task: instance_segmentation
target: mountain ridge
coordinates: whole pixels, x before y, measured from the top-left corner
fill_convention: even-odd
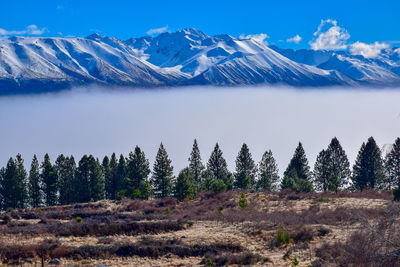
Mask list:
[[[400,54],[393,48],[385,49],[379,57],[372,59],[352,55],[345,51],[325,51],[282,49],[276,46],[270,46],[251,38],[238,38],[225,34],[210,36],[196,29],[186,29],[175,32],[168,32],[155,36],[147,36],[125,40],[94,34],[84,37],[63,38],[59,37],[0,37],[0,93],[14,93],[55,91],[75,86],[95,84],[107,86],[153,87],[195,85],[219,85],[284,84],[294,86],[336,86],[347,85],[395,86],[400,85]]]

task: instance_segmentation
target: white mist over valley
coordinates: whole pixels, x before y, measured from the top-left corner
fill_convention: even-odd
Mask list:
[[[380,147],[393,142],[400,134],[400,90],[331,88],[315,89],[294,89],[286,87],[262,87],[217,88],[213,87],[188,87],[176,89],[129,90],[125,89],[111,91],[98,88],[79,88],[55,94],[32,95],[0,97],[0,165],[4,167],[9,157],[21,153],[28,167],[35,152],[41,160],[44,154],[49,152],[52,162],[60,154],[75,156],[77,162],[83,154],[92,154],[100,159],[115,152],[126,156],[138,144],[144,151],[152,164],[160,142],[164,144],[171,159],[176,173],[187,165],[194,138],[198,140],[203,162],[206,163],[216,142],[220,144],[230,170],[234,171],[236,156],[243,142],[248,143],[254,159],[257,163],[266,149],[271,149],[279,165],[280,173],[284,171],[299,141],[303,143],[311,167],[313,167],[317,153],[328,145],[332,137],[338,137],[352,164],[362,143],[370,136],[374,137]]]

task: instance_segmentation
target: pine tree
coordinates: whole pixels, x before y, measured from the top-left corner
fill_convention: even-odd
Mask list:
[[[153,173],[151,183],[153,187],[153,191],[157,197],[161,198],[170,196],[172,192],[172,186],[174,177],[173,176],[173,168],[171,164],[171,160],[168,157],[168,155],[162,143],[161,142],[154,164],[153,169]]]
[[[328,191],[331,177],[330,174],[330,156],[328,151],[324,150],[323,150],[318,154],[314,168],[314,173],[313,171],[314,178],[314,182],[316,189],[324,192]]]
[[[282,181],[281,188],[284,189],[289,189],[293,190],[297,192],[309,192],[313,191],[312,183],[310,182],[311,178],[310,169],[307,158],[302,145],[300,141],[294,154],[285,172],[284,173],[284,177]]]
[[[61,205],[64,205],[73,203],[73,182],[76,169],[76,164],[73,156],[69,157],[65,157],[62,153],[56,160],[54,168],[56,169],[59,183],[59,201]]]
[[[18,200],[19,205],[17,206],[20,208],[25,208],[28,200],[27,183],[27,174],[26,170],[24,166],[24,160],[23,160],[21,155],[17,153],[16,160],[18,176],[17,184]]]
[[[355,165],[353,167],[353,177],[352,175],[353,185],[354,189],[359,190],[363,190],[369,188],[379,188],[384,181],[384,173],[383,162],[381,156],[381,152],[375,141],[373,137],[370,137],[367,142],[368,143],[363,143],[358,154]]]
[[[400,186],[400,138],[397,138],[391,150],[387,155],[385,160],[385,164],[386,180],[384,184],[383,189],[390,190],[397,187],[398,189]]]
[[[182,170],[181,170],[177,178],[174,190],[174,195],[177,199],[181,201],[185,199],[193,199],[195,196],[196,190],[197,188],[197,184],[192,173],[191,172],[190,168],[186,168]]]
[[[89,158],[87,155],[83,155],[79,162],[78,161],[78,166],[76,169],[74,178],[73,183],[73,189],[74,195],[73,202],[77,203],[88,202],[90,201],[90,167]]]
[[[57,204],[58,182],[57,172],[55,168],[51,164],[49,155],[45,153],[44,161],[42,162],[41,169],[41,179],[43,186],[43,188],[45,203],[48,206],[52,206]]]
[[[114,181],[114,191],[115,193],[114,198],[116,199],[120,199],[126,196],[126,177],[127,171],[126,160],[125,158],[121,153],[118,164]]]
[[[327,150],[330,156],[331,181],[329,186],[329,190],[337,192],[339,188],[340,190],[346,187],[350,182],[351,177],[350,164],[346,154],[340,143],[335,136],[331,141],[330,145],[329,145]]]
[[[15,184],[16,184],[18,172],[17,171],[16,163],[13,158],[10,158],[7,163],[6,167],[2,168],[1,175],[2,173],[1,181],[1,185],[0,189],[1,189],[2,202],[3,210],[5,210],[9,208],[16,208],[18,207],[17,200],[17,195],[15,188],[16,188]]]
[[[277,184],[279,179],[278,168],[277,164],[274,158],[271,150],[269,150],[264,153],[261,160],[259,164],[259,170],[258,174],[259,178],[257,183],[257,187],[260,189],[269,190],[278,190],[278,184]]]
[[[88,159],[89,163],[89,175],[90,189],[90,193],[89,200],[92,201],[96,201],[100,200],[104,198],[104,179],[99,160],[94,158],[91,154]]]
[[[255,185],[256,167],[253,159],[249,150],[248,146],[244,143],[241,148],[236,159],[236,164],[235,183],[235,187],[241,189],[249,189],[254,187]]]
[[[211,172],[215,178],[219,180],[224,183],[227,189],[231,189],[232,187],[232,176],[228,170],[226,161],[223,156],[223,154],[220,148],[218,143],[217,142],[212,153],[207,163],[207,170]]]
[[[103,158],[102,165],[102,170],[105,182],[105,198],[107,199],[111,199],[112,197],[110,193],[110,190],[112,186],[112,171],[110,165],[110,161],[107,155]]]
[[[34,208],[39,207],[42,205],[43,197],[42,187],[40,179],[39,163],[37,159],[36,155],[34,155],[32,160],[31,167],[29,172],[28,191],[29,201],[29,205]]]
[[[205,167],[204,166],[202,162],[200,152],[198,146],[197,140],[195,138],[193,145],[192,151],[188,160],[189,160],[189,167],[192,173],[197,185],[197,189],[200,189],[201,185],[201,175]]]
[[[326,150],[321,151],[317,158],[316,163],[314,167],[314,181],[316,186],[318,190],[327,191],[332,191],[336,192],[340,189],[344,188],[349,182],[350,176],[351,174],[349,166],[350,166],[348,159],[345,152],[341,146],[337,138],[336,137],[332,139],[330,144]]]
[[[148,181],[148,176],[150,173],[149,161],[146,158],[144,152],[136,145],[134,152],[129,154],[129,157],[127,161],[127,178],[126,180],[127,196],[132,197],[135,191],[135,197],[141,198],[142,194],[141,189],[146,188],[142,186]]]
[[[24,180],[26,179],[26,172],[23,168],[23,160],[18,153],[16,160],[10,158],[5,169],[3,168],[1,172],[1,180],[0,193],[2,197],[3,209],[14,208],[24,208],[26,203],[27,196],[26,191],[26,185]]]
[[[74,182],[75,202],[84,202],[97,201],[104,198],[104,180],[103,175],[99,161],[95,159],[92,155],[84,155],[79,162],[76,170]]]
[[[117,183],[118,163],[115,152],[113,153],[110,159],[110,179],[107,183],[107,179],[106,182],[106,196],[110,199],[116,200],[117,189],[116,187]]]

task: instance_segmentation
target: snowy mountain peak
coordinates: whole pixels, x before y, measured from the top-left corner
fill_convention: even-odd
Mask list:
[[[251,38],[239,39],[226,34],[210,36],[196,29],[189,28],[174,32],[168,32],[155,36],[147,36],[129,39],[124,41],[114,37],[103,36],[96,33],[83,38],[11,37],[0,38],[0,93],[24,91],[38,91],[55,90],[76,85],[84,85],[92,83],[107,85],[134,86],[170,86],[200,84],[233,85],[265,83],[270,84],[288,84],[297,86],[346,85],[372,85],[391,86],[400,84],[400,48],[385,48],[377,58],[366,58],[346,52],[283,49],[275,46],[268,46]]]

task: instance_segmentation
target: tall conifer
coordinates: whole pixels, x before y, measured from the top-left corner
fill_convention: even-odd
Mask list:
[[[352,175],[353,185],[354,189],[359,190],[363,190],[369,188],[379,188],[384,182],[384,171],[383,162],[381,156],[381,152],[375,141],[373,137],[370,137],[367,142],[368,143],[363,143],[358,154],[355,164],[353,167],[353,177]]]
[[[243,144],[240,150],[236,159],[235,187],[237,188],[244,189],[249,189],[255,187],[256,178],[256,168],[255,164],[248,147],[246,144]]]
[[[278,167],[271,150],[269,150],[264,153],[260,162],[259,165],[258,177],[259,177],[257,184],[257,188],[267,190],[278,190],[278,183],[277,185],[279,178]]]
[[[202,173],[205,167],[204,166],[202,162],[197,140],[195,138],[193,145],[191,153],[189,159],[189,167],[195,181],[198,189],[200,189],[201,185],[201,181]]]
[[[31,167],[29,173],[28,189],[29,201],[29,205],[34,208],[39,207],[42,205],[43,201],[43,196],[42,187],[40,179],[39,163],[37,159],[36,155],[34,155],[32,160]]]
[[[166,151],[162,143],[161,142],[154,164],[153,169],[153,173],[151,183],[153,187],[153,191],[156,197],[167,197],[171,195],[173,186],[173,168],[171,164],[171,160],[170,160]]]
[[[48,206],[52,206],[57,204],[58,182],[57,172],[53,165],[51,164],[49,155],[45,153],[44,160],[41,165],[41,179],[43,186],[43,188],[45,203]]]

